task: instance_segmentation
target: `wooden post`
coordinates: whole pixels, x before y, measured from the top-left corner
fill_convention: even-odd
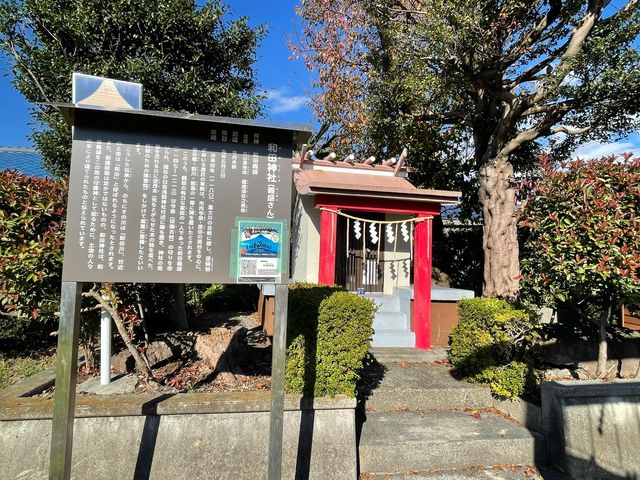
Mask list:
[[[287,311],[288,305],[288,285],[276,285],[275,296],[275,317],[272,350],[271,393],[268,468],[268,480],[281,480],[283,432],[284,402],[284,390],[286,350]]]
[[[432,249],[432,218],[422,214],[418,217],[428,217],[427,219],[416,223],[414,234],[414,307],[413,311],[414,319],[414,325],[416,340],[416,348],[421,349],[431,349],[431,271]]]
[[[56,373],[50,456],[49,480],[69,480],[71,473],[75,400],[77,372],[78,342],[80,322],[80,310],[82,287],[82,283],[70,282],[62,282],[61,290],[60,315],[58,333],[58,345],[56,353]]]
[[[335,281],[336,249],[337,221],[337,213],[326,210],[321,210],[320,217],[320,241],[319,264],[319,271],[318,282],[327,285],[333,285]]]

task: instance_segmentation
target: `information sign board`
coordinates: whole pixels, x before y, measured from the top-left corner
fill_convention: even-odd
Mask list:
[[[247,282],[284,283],[288,281],[288,254],[291,207],[291,163],[295,132],[287,128],[275,128],[260,122],[135,111],[110,111],[68,107],[66,113],[74,118],[74,128],[63,273],[63,281],[86,282],[223,283]]]

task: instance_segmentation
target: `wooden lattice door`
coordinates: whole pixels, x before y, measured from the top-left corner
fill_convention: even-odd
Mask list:
[[[336,283],[344,286],[348,291],[356,291],[362,288],[367,292],[384,292],[384,240],[379,238],[377,242],[373,241],[369,230],[371,223],[361,223],[361,234],[357,235],[354,229],[354,220],[338,215],[336,243]],[[354,216],[374,222],[384,220],[384,214],[369,212],[353,212]]]

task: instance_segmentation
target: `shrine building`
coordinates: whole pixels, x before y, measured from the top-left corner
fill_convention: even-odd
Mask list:
[[[432,286],[432,221],[441,211],[441,206],[455,204],[460,200],[461,192],[415,188],[407,179],[410,168],[405,165],[406,149],[400,157],[377,163],[373,157],[358,163],[353,156],[338,161],[334,153],[323,159],[317,159],[312,153],[304,151],[293,160],[293,180],[291,242],[291,280],[295,281],[339,285],[372,298],[379,306],[374,323],[373,347],[411,347],[427,349],[434,345],[447,345],[449,329],[457,320],[454,301],[474,295],[471,291]],[[438,325],[432,325],[432,313],[438,318]]]

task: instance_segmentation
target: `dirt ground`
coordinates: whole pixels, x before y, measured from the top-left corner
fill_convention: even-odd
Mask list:
[[[271,385],[270,372],[271,349],[269,340],[260,327],[256,313],[229,312],[208,313],[193,321],[189,331],[166,334],[167,340],[182,347],[182,351],[179,357],[173,357],[160,363],[153,368],[154,379],[141,378],[135,391],[140,393],[153,392],[178,392],[182,391],[209,392],[258,390],[269,390]],[[241,332],[240,345],[235,345],[234,351],[229,355],[225,366],[222,371],[217,367],[213,367],[197,353],[195,346],[199,336],[208,335],[212,328],[227,328]]]

